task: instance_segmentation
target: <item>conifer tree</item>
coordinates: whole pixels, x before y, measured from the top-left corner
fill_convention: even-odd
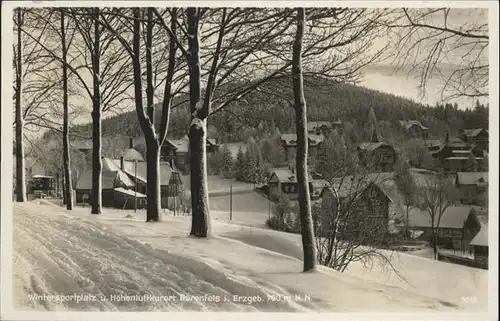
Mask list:
[[[235,179],[239,181],[243,181],[244,179],[245,156],[245,155],[241,146],[240,146],[237,154],[236,161],[234,167],[234,175]]]
[[[220,151],[221,155],[220,162],[220,167],[221,165],[220,171],[221,175],[227,178],[231,178],[233,173],[232,174],[233,168],[233,159],[230,151],[227,145],[223,145]]]

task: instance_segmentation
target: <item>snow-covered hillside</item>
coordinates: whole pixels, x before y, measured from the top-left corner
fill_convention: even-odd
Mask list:
[[[15,308],[22,310],[167,311],[317,311],[341,312],[482,311],[487,311],[487,272],[402,254],[395,263],[407,280],[402,281],[376,268],[370,271],[360,265],[355,265],[343,274],[321,267],[317,273],[301,273],[300,236],[222,222],[218,220],[213,221],[214,236],[208,239],[195,239],[187,236],[190,225],[190,218],[165,216],[161,223],[144,223],[141,211],[135,219],[125,218],[125,211],[108,210],[102,215],[89,215],[87,209],[78,208],[71,213],[50,204],[23,203],[14,205],[13,298]],[[476,304],[463,303],[462,296],[476,296]],[[54,298],[46,295],[73,295],[81,295],[77,297]]]

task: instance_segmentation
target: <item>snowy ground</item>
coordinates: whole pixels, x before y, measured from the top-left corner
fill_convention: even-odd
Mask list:
[[[13,297],[16,309],[126,311],[320,311],[340,312],[487,311],[487,271],[438,262],[406,254],[400,254],[395,264],[407,280],[403,281],[376,267],[369,271],[361,265],[354,265],[343,275],[320,266],[318,273],[301,273],[300,236],[213,220],[214,236],[208,239],[196,239],[187,236],[190,226],[190,217],[164,216],[163,222],[144,224],[142,211],[134,219],[126,218],[127,212],[118,210],[107,210],[101,215],[90,215],[87,208],[78,208],[69,213],[51,204],[14,204]],[[95,295],[93,302],[70,300],[64,301],[33,299],[32,294],[68,295],[73,293]],[[465,303],[462,297],[476,297],[476,303]],[[237,300],[236,295],[246,298],[247,302]],[[187,301],[187,296],[204,302]],[[205,301],[207,297],[215,300],[219,298],[220,302]],[[148,301],[139,295],[150,294]],[[121,295],[122,301],[117,301],[116,295]],[[128,302],[122,300],[127,296]]]
[[[216,175],[209,175],[207,178],[207,183],[209,187],[209,196],[216,195],[225,194],[229,194],[231,189],[231,184],[233,193],[244,192],[251,192],[255,189],[255,185],[250,183],[242,182],[231,179],[224,178],[220,176]],[[190,176],[183,174],[182,177],[183,184],[185,189],[189,189],[190,183]]]

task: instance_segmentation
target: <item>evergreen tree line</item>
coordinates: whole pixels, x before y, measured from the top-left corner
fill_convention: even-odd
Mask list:
[[[379,127],[392,133],[398,129],[400,120],[418,120],[430,129],[431,136],[442,136],[446,133],[454,134],[459,128],[488,128],[489,118],[489,106],[485,106],[477,102],[475,108],[460,109],[456,103],[438,104],[434,106],[426,106],[398,96],[348,84],[333,84],[329,86],[305,86],[305,95],[308,102],[308,120],[342,120],[347,133],[347,139],[357,142],[363,141],[371,133],[365,124],[370,122],[371,110],[379,121]],[[235,102],[231,107],[209,117],[210,128],[209,133],[211,138],[217,138],[221,143],[246,142],[250,137],[261,138],[274,133],[276,128],[283,133],[294,132],[294,111],[282,98],[271,96],[261,92],[254,92],[244,101]],[[103,136],[122,134],[134,137],[141,137],[141,131],[134,112],[120,114],[103,120]],[[169,127],[169,138],[179,138],[185,135],[190,120],[188,106],[181,104],[172,110]],[[91,128],[90,123],[73,127],[72,133],[78,133],[82,136],[90,136]],[[284,88],[284,96],[288,95]],[[388,133],[382,136],[393,135]],[[276,85],[272,83],[268,86]]]

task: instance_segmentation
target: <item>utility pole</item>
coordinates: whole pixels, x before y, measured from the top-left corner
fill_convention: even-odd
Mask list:
[[[174,199],[174,218],[176,215],[176,207],[177,205],[176,203],[177,191],[178,193],[177,188],[178,190],[177,185],[177,174],[176,176],[173,172],[174,178],[174,189],[173,193]]]
[[[271,206],[272,208],[271,201],[271,197],[270,188],[268,185],[268,211],[269,221],[271,218]]]
[[[138,212],[137,211],[137,160],[134,160],[135,174],[134,176],[135,180],[134,197],[134,213]]]
[[[232,182],[230,185],[230,217],[229,217],[231,221],[232,219]]]

